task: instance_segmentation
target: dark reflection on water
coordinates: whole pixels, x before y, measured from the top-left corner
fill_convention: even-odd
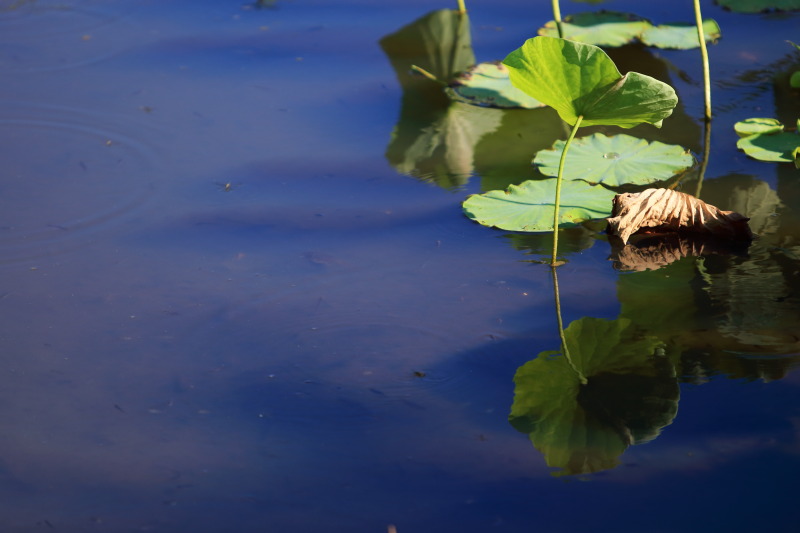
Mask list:
[[[755,162],[738,153],[730,125],[753,107],[735,107],[742,90],[717,86],[712,158],[702,189],[705,201],[746,213],[759,237],[745,253],[689,255],[655,270],[620,273],[613,269],[603,228],[589,225],[564,232],[561,245],[570,262],[559,269],[561,301],[576,360],[590,366],[588,383],[578,386],[557,355],[537,356],[560,347],[548,267],[530,262],[549,250],[549,236],[510,235],[474,225],[460,214],[463,195],[536,177],[529,160],[565,131],[552,110],[472,110],[446,101],[438,88],[410,78],[381,42],[436,7],[416,2],[280,1],[258,10],[252,2],[4,2],[0,8],[2,95],[0,102],[0,271],[0,532],[44,531],[386,531],[393,523],[399,532],[792,530],[795,523],[798,427],[796,213],[800,191],[795,169]],[[476,0],[469,3],[472,53],[482,62],[517,47],[549,13],[550,6]],[[785,57],[783,46],[742,38],[744,22],[788,39],[797,19],[737,18],[708,4],[703,7],[719,19],[726,37],[712,49],[716,75],[725,80]],[[648,62],[650,74],[672,79],[686,112],[657,134],[699,152],[697,127],[697,59],[689,53],[632,50],[620,50],[619,62]],[[590,444],[602,471],[554,479],[548,461],[507,419],[514,406],[531,408],[517,422],[531,436],[539,409],[557,433],[541,433],[549,453],[572,468]],[[517,372],[545,397],[517,404],[514,378]],[[771,96],[762,90],[744,105],[772,110]],[[627,6],[655,19],[657,4]],[[708,512],[745,501],[741,513]],[[796,105],[781,100],[774,107],[787,116]],[[569,416],[583,417],[583,424],[558,425]],[[593,430],[572,441],[570,431]]]

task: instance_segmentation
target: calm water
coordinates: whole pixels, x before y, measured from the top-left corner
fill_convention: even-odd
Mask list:
[[[591,378],[580,388],[561,359],[536,356],[560,347],[550,269],[532,261],[547,256],[550,238],[486,229],[462,217],[460,205],[466,195],[534,178],[531,155],[567,134],[552,110],[502,111],[451,106],[434,85],[408,75],[409,64],[426,61],[406,36],[420,29],[412,23],[451,3],[414,0],[280,0],[262,9],[237,1],[0,1],[0,274],[0,531],[301,532],[397,532],[796,531],[800,463],[800,174],[790,166],[754,161],[736,150],[732,125],[743,118],[772,115],[792,124],[800,112],[797,96],[773,84],[773,76],[800,68],[786,39],[796,39],[800,15],[736,15],[703,1],[704,15],[720,22],[724,38],[711,49],[715,115],[702,199],[748,215],[759,238],[747,251],[689,257],[654,271],[622,272],[600,227],[564,231],[561,245],[569,262],[557,271],[561,308]],[[682,103],[661,130],[638,128],[634,134],[688,147],[702,158],[702,87],[699,54],[631,46],[609,52],[621,68],[653,75],[675,86]],[[501,59],[551,18],[550,2],[470,1],[472,44],[477,61]],[[692,21],[691,4],[608,2],[602,7],[635,12],[657,22]],[[563,2],[564,14],[600,8],[592,4]],[[679,187],[697,192],[697,167]]]

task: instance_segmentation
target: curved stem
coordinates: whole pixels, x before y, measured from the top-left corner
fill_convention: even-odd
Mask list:
[[[560,38],[564,38],[562,23],[560,8],[559,0],[551,0],[552,8],[555,22],[557,27],[558,37]]]
[[[467,11],[466,9],[464,0],[458,0],[458,9],[459,13],[466,13]]]
[[[435,82],[441,85],[445,86],[446,84],[440,80],[434,75],[428,71],[423,68],[416,65],[411,65],[410,69]]]
[[[560,158],[558,170],[554,205],[553,244],[551,266],[554,267],[559,265],[557,258],[559,223],[559,212],[562,178],[563,170],[565,163],[567,151],[582,121],[583,117],[581,114],[577,119],[566,142]]]
[[[694,0],[694,7],[697,30],[703,66],[704,87],[705,101],[705,120],[711,120],[711,98],[709,61],[704,32],[700,4],[699,0]]]
[[[581,384],[587,384],[587,379],[583,374],[576,366],[570,357],[563,326],[563,322],[561,314],[560,297],[556,268],[551,269],[553,279],[555,300],[556,312],[557,320],[562,351],[568,364],[572,370],[576,373]]]

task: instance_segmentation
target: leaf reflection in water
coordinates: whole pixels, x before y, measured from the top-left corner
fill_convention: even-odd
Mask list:
[[[614,269],[622,271],[636,271],[655,270],[666,266],[676,261],[689,257],[698,257],[716,254],[733,254],[744,255],[747,251],[749,243],[741,241],[732,241],[717,239],[705,239],[689,235],[681,235],[675,233],[658,236],[641,236],[644,238],[634,238],[630,244],[621,246],[617,239],[611,239],[612,249],[609,259],[613,262]]]
[[[534,446],[543,454],[548,465],[560,469],[554,475],[585,474],[613,468],[619,464],[619,457],[629,445],[652,440],[677,414],[679,388],[673,363],[665,354],[660,340],[652,336],[643,335],[628,319],[605,320],[591,317],[584,317],[571,323],[563,332],[573,365],[587,378],[585,384],[581,384],[579,375],[558,351],[541,352],[538,357],[519,368],[515,376],[515,395],[509,418],[511,424],[520,431],[528,434]]]

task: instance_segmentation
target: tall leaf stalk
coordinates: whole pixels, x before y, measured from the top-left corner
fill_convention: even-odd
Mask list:
[[[457,1],[458,5],[458,9],[459,13],[466,13],[467,11],[466,9],[464,0],[459,0]]]
[[[694,0],[694,6],[695,16],[703,67],[704,86],[705,106],[705,121],[711,120],[711,100],[710,77],[710,72],[708,54],[703,26],[702,15],[700,5],[700,0]]]
[[[552,0],[552,8],[553,12],[554,20],[556,24],[558,35],[559,38],[564,38],[560,8],[559,0]]]
[[[563,169],[565,165],[567,151],[583,119],[583,115],[579,115],[572,129],[563,149],[559,162],[554,203],[553,241],[553,246],[551,263],[551,267],[555,267],[561,264],[557,259],[559,226],[559,211]]]

